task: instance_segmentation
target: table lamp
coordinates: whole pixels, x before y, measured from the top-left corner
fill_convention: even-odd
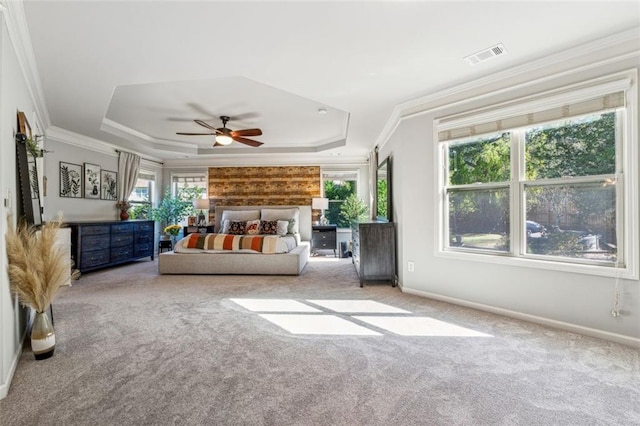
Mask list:
[[[327,198],[323,198],[317,197],[319,198],[312,198],[312,209],[317,210],[321,210],[320,223],[321,224],[325,226],[328,222],[324,215],[324,210],[328,208],[329,204],[329,199]]]
[[[204,213],[204,210],[207,210],[207,215],[208,217],[209,204],[209,200],[207,199],[200,198],[195,200],[193,204],[195,209],[200,211],[199,215],[198,216],[198,226],[206,226],[207,222],[207,220]]]

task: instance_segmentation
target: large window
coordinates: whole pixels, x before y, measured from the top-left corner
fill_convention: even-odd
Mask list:
[[[629,262],[636,263],[628,255],[637,245],[637,237],[628,231],[632,218],[629,207],[638,201],[631,186],[637,191],[636,183],[628,179],[630,172],[637,173],[637,165],[629,158],[635,150],[629,139],[630,120],[623,90],[594,95],[552,108],[539,108],[543,102],[538,100],[536,110],[526,111],[526,104],[478,115],[476,123],[472,114],[437,129],[442,153],[441,203],[443,210],[441,225],[442,235],[440,247],[441,252],[491,255],[495,258],[512,257],[538,261],[547,266],[551,264],[576,265],[577,270],[587,264],[589,271],[620,268],[633,275]],[[478,129],[494,130],[478,136]],[[488,116],[501,118],[484,122]]]
[[[155,198],[155,172],[151,171],[139,170],[138,177],[135,186],[128,199],[131,206],[131,208],[129,212],[132,219],[145,219],[149,218],[149,213],[151,209],[153,201]]]
[[[172,174],[172,180],[171,193],[186,200],[191,200],[199,198],[207,198],[207,175],[206,171],[201,173]]]
[[[343,204],[348,197],[352,195],[357,195],[357,183],[358,175],[357,171],[323,171],[322,175],[323,179],[323,189],[324,197],[329,198],[329,206],[328,210],[324,212],[325,216],[331,224],[336,224],[338,227],[347,228],[351,226],[348,219],[345,219],[341,214],[341,209]]]

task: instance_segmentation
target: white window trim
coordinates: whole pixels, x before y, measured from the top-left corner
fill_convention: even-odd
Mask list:
[[[633,69],[602,78],[572,85],[564,88],[543,93],[549,97],[551,107],[558,103],[558,96],[565,96],[568,101],[575,101],[608,90],[625,88],[626,101],[624,118],[626,122],[622,144],[624,180],[617,191],[618,195],[623,194],[623,199],[618,201],[623,206],[617,211],[618,219],[622,221],[624,244],[619,253],[625,260],[625,267],[617,267],[588,264],[562,262],[561,258],[554,260],[515,256],[510,253],[484,252],[466,252],[462,250],[445,250],[445,243],[448,239],[448,218],[444,204],[446,189],[444,179],[446,175],[447,155],[444,145],[438,141],[438,132],[464,124],[469,124],[477,119],[473,111],[442,119],[434,119],[433,136],[433,157],[436,164],[434,168],[434,203],[436,207],[435,236],[435,256],[454,260],[479,262],[564,272],[639,280],[640,226],[639,183],[640,165],[638,161],[638,69]],[[522,105],[516,101],[477,110],[478,116],[485,120],[489,117],[497,118],[522,112]],[[511,242],[519,245],[514,250],[522,250],[522,230],[513,229],[522,219],[512,216],[518,212],[511,211],[511,231],[516,240]],[[511,195],[523,211],[519,180],[512,177]],[[534,105],[538,108],[544,105],[545,98],[537,95],[521,99],[523,103],[529,107]],[[521,161],[521,152],[512,152],[512,161]]]
[[[205,186],[208,187],[208,170],[204,170],[200,172],[171,172],[170,176],[170,180],[169,184],[171,193],[174,197],[176,194],[174,186],[174,178],[200,178],[204,177]],[[205,189],[204,198],[208,198],[208,191],[209,190]]]

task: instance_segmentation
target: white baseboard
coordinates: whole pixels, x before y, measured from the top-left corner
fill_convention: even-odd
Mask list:
[[[25,332],[20,340],[20,342],[16,352],[14,354],[12,362],[9,370],[7,376],[3,378],[4,382],[0,386],[0,399],[4,399],[8,394],[11,382],[15,373],[20,357],[21,357],[24,341],[27,335],[25,330]]]
[[[640,347],[640,339],[633,337],[591,328],[528,314],[465,300],[422,291],[409,288],[399,285],[402,292],[449,303],[462,306],[509,317],[559,329],[584,335],[614,342],[633,347]]]

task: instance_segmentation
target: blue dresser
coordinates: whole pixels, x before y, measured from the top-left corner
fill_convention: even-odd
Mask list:
[[[71,256],[76,268],[83,273],[116,265],[147,257],[154,260],[154,222],[150,220],[133,220],[131,221],[89,221],[69,222],[65,223],[71,230]]]

